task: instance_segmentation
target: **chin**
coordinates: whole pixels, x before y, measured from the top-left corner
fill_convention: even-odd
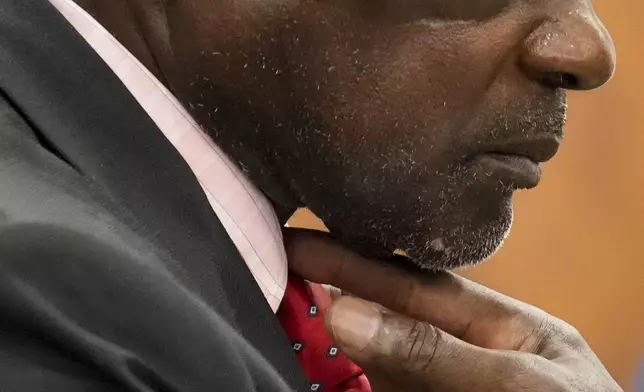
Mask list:
[[[513,210],[511,205],[494,219],[476,227],[467,222],[449,230],[442,236],[425,238],[420,245],[408,247],[405,251],[407,255],[416,266],[428,271],[443,271],[478,265],[488,260],[499,250],[510,233],[513,221]]]

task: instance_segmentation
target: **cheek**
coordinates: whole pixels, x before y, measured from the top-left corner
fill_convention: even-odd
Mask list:
[[[396,103],[402,107],[424,107],[437,110],[446,105],[464,103],[480,98],[494,76],[496,65],[489,60],[498,56],[486,53],[475,30],[454,26],[445,26],[438,28],[420,25],[379,25],[353,20],[349,24],[341,19],[330,21],[322,26],[317,25],[313,31],[303,31],[299,38],[305,39],[305,63],[317,73],[318,79],[338,89],[338,93],[383,100],[383,103]],[[487,64],[481,62],[480,58],[488,58]],[[449,99],[440,100],[452,96],[451,103]]]
[[[485,75],[464,68],[459,54],[464,51],[462,42],[451,41],[450,45],[441,44],[442,36],[374,34],[372,39],[379,43],[343,50],[328,51],[329,64],[324,71],[325,86],[321,91],[324,102],[322,106],[326,124],[331,124],[333,129],[342,131],[340,137],[343,141],[356,147],[363,145],[370,148],[377,144],[381,150],[411,149],[419,151],[414,159],[431,163],[434,159],[445,158],[445,154],[453,154],[463,142],[463,132],[475,118],[482,104],[487,84]],[[431,154],[426,154],[427,148],[434,149]]]

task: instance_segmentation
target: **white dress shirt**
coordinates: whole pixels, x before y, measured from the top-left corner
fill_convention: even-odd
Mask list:
[[[254,186],[211,140],[171,93],[130,53],[100,24],[71,0],[49,0],[114,72],[166,137],[183,157],[198,179],[213,209],[242,256],[272,309],[276,311],[283,297],[287,279],[287,265],[280,224],[275,213],[266,197]]]

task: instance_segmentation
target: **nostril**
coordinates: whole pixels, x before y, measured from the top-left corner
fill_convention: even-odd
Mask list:
[[[560,87],[567,89],[572,89],[572,90],[580,88],[580,82],[577,76],[574,75],[569,73],[562,73],[561,76],[562,86]]]
[[[579,78],[575,75],[570,73],[564,72],[550,72],[542,74],[541,78],[541,82],[545,85],[552,88],[561,88],[574,90],[580,88],[580,82]]]

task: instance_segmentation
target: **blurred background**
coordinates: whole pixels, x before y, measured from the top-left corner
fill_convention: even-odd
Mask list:
[[[580,94],[570,93],[570,110],[565,143],[557,157],[545,166],[545,176],[538,189],[517,194],[515,206],[515,222],[512,233],[503,249],[487,264],[462,272],[468,277],[507,294],[536,305],[569,322],[580,330],[617,380],[627,391],[644,392],[644,374],[637,374],[644,360],[644,28],[642,23],[644,0],[594,0],[595,8],[616,41],[618,66],[616,75],[608,85],[598,91]],[[321,223],[307,211],[299,211],[290,223],[294,226],[321,228]]]

